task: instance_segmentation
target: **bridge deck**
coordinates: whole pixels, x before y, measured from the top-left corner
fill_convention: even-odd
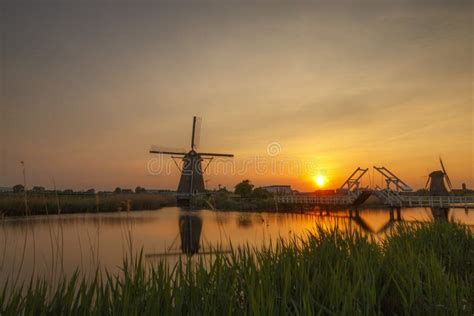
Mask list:
[[[274,198],[277,203],[284,204],[291,204],[314,205],[337,205],[341,206],[345,205],[347,206],[352,204],[356,198],[356,196],[346,195],[332,195],[324,196],[302,195],[298,195],[276,195]]]
[[[474,208],[474,196],[422,196],[404,195],[400,195],[398,205],[396,205],[396,201],[387,204],[391,205],[405,207],[461,207]]]
[[[281,204],[295,204],[319,206],[331,205],[340,206],[356,206],[361,204],[372,194],[376,195],[385,205],[395,207],[453,207],[474,208],[474,196],[424,196],[406,195],[377,191],[363,191],[358,194],[353,193],[349,194],[340,194],[320,196],[312,195],[278,195],[274,197],[276,203]]]

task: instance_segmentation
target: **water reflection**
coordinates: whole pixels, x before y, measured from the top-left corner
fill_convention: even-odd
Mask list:
[[[200,247],[201,234],[202,226],[202,220],[199,216],[195,215],[181,215],[179,218],[179,229],[181,241],[181,249],[183,254],[193,255],[199,251]]]
[[[250,214],[241,214],[237,219],[237,225],[242,228],[250,228],[252,225],[252,220]]]
[[[404,221],[401,215],[401,209],[392,208],[384,211],[384,215],[388,213],[388,217],[384,220],[378,220],[373,223],[376,216],[363,216],[367,215],[366,211],[361,211],[357,209],[344,210],[320,211],[313,214],[316,216],[322,218],[333,219],[334,224],[343,226],[347,223],[347,230],[352,231],[357,230],[368,234],[379,235],[383,235],[390,231],[395,225],[398,222]],[[377,228],[374,228],[374,223]]]
[[[7,278],[13,279],[20,274],[24,280],[28,280],[32,272],[43,275],[55,272],[73,273],[76,268],[86,271],[95,271],[98,264],[111,271],[118,271],[126,255],[143,251],[151,265],[157,260],[166,260],[173,265],[182,255],[196,258],[201,255],[207,255],[214,249],[218,248],[225,252],[230,248],[231,242],[233,247],[246,244],[252,247],[261,247],[278,238],[286,239],[295,236],[304,236],[309,232],[314,231],[317,225],[326,229],[333,229],[336,225],[340,230],[356,231],[374,235],[382,240],[400,221],[409,222],[424,222],[432,220],[453,220],[464,223],[474,230],[474,211],[466,212],[462,209],[392,209],[336,210],[306,213],[272,213],[218,212],[206,210],[188,211],[177,208],[164,208],[157,211],[145,211],[126,213],[40,216],[27,219],[4,219],[0,225],[0,287]]]
[[[431,210],[432,215],[434,220],[437,221],[445,221],[449,220],[449,215],[450,209],[448,208],[436,207],[432,207]]]

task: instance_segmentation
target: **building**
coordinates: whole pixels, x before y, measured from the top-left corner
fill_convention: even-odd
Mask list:
[[[272,185],[270,186],[263,186],[262,188],[273,194],[283,195],[284,194],[292,194],[293,192],[290,185]]]

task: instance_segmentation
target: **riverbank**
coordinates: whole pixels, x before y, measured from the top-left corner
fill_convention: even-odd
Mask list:
[[[191,261],[183,260],[172,266],[163,261],[153,265],[145,263],[141,254],[131,260],[124,260],[123,273],[112,276],[98,273],[92,280],[78,272],[72,277],[64,279],[59,286],[40,279],[31,282],[22,289],[18,286],[13,289],[6,287],[0,292],[0,315],[39,314],[111,315],[116,314],[140,315],[177,314],[199,315],[204,314],[344,314],[357,315],[380,314],[428,314],[469,315],[473,313],[474,275],[474,241],[472,233],[464,226],[446,222],[437,222],[429,224],[401,225],[381,243],[357,233],[346,233],[342,230],[326,230],[320,229],[306,240],[281,241],[273,247],[256,250],[246,247],[235,249],[229,254],[220,254]]]
[[[235,194],[224,192],[220,192],[209,196],[197,196],[193,198],[191,204],[193,208],[208,208],[223,211],[233,211],[256,212],[262,211],[269,212],[275,211],[288,212],[301,212],[305,210],[301,205],[296,204],[278,205],[274,199],[273,195],[258,197],[249,196],[247,197],[241,197]],[[360,209],[377,207],[384,208],[387,206],[375,197],[370,197],[366,202],[359,206]],[[328,210],[335,209],[340,209],[342,206],[328,206]]]
[[[206,196],[197,196],[192,199],[191,204],[192,208],[208,208],[223,211],[276,211],[277,207],[275,202],[273,196],[256,198],[254,197],[243,197],[230,193],[217,193],[208,197]]]
[[[55,214],[86,213],[111,212],[142,210],[152,210],[168,206],[172,206],[176,205],[176,200],[174,196],[157,194],[143,193],[124,193],[102,194],[54,194],[28,193],[25,204],[25,197],[23,193],[15,194],[0,194],[0,214],[5,217],[10,216],[40,215]]]

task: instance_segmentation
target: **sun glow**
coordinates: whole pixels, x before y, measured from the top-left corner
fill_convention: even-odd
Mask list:
[[[324,186],[326,182],[326,178],[325,177],[321,175],[318,175],[314,177],[314,181],[319,188],[320,186],[320,188]]]

